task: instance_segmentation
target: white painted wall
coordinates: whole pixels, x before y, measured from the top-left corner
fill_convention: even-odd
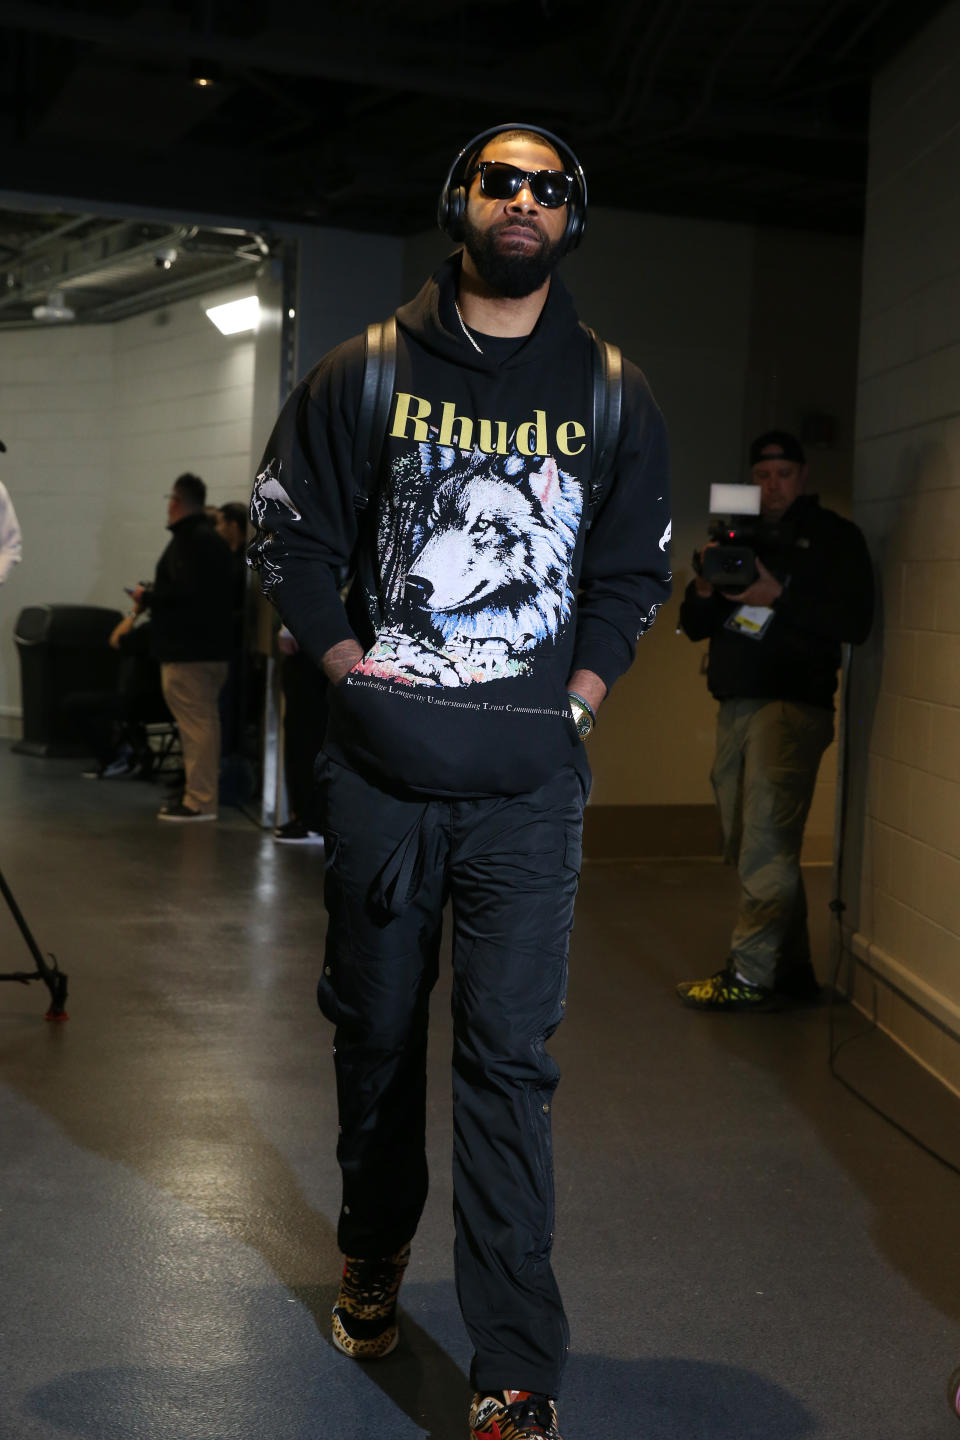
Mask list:
[[[0,719],[18,715],[20,704],[18,661],[12,637],[16,617],[22,606],[51,603],[98,604],[122,609],[128,601],[122,587],[150,577],[167,538],[165,494],[176,475],[190,469],[206,480],[211,504],[248,497],[251,483],[250,425],[254,346],[249,336],[223,337],[207,319],[198,299],[113,325],[4,332],[0,341],[0,434],[7,446],[2,472],[23,529],[23,559],[0,592]]]
[[[854,682],[854,733],[865,740],[855,754],[851,811],[853,821],[847,896],[858,954],[960,1037],[960,256],[956,240],[960,224],[960,6],[954,0],[877,80],[874,88],[866,231],[854,510],[880,562],[881,620]],[[881,1021],[926,1063],[960,1089],[960,1046],[880,986]]]

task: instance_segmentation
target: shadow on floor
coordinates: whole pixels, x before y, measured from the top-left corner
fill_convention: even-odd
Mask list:
[[[632,983],[632,966],[642,970],[657,991],[655,1003],[674,1066],[681,1044],[699,1055],[703,1041],[726,1057],[722,1073],[735,1074],[739,1065],[755,1066],[808,1124],[874,1212],[871,1236],[878,1251],[919,1292],[951,1320],[960,1320],[960,1248],[956,1243],[956,1218],[960,1204],[960,1177],[913,1145],[830,1075],[830,1046],[843,1044],[836,1061],[840,1073],[866,1098],[954,1165],[960,1167],[960,1099],[846,1002],[754,1015],[697,1014],[679,1007],[673,992],[676,981],[710,973],[723,955],[736,905],[737,877],[727,866],[631,865],[627,890],[622,867],[595,867],[581,889],[580,914],[590,915],[592,945],[606,931],[612,985]],[[827,867],[807,870],[811,938],[817,971],[823,982],[835,978],[836,924],[828,909],[833,877]],[[810,1233],[811,1249],[816,1245],[816,1225]],[[729,1122],[735,1127],[747,1118],[740,1115]]]
[[[122,1368],[77,1372],[31,1393],[28,1410],[48,1424],[84,1440],[126,1440],[149,1433],[149,1440],[311,1440],[320,1434],[336,1434],[339,1440],[369,1440],[380,1433],[400,1438],[422,1434],[441,1440],[466,1433],[467,1390],[461,1375],[456,1390],[445,1391],[443,1376],[415,1350],[396,1353],[383,1367],[391,1373],[376,1388],[396,1402],[417,1428],[400,1425],[370,1385],[333,1386],[305,1377],[301,1394],[291,1394],[268,1366],[219,1367],[210,1371]],[[659,1440],[800,1440],[814,1433],[814,1422],[808,1411],[788,1393],[746,1370],[679,1359],[611,1360],[588,1356],[571,1356],[561,1418],[563,1430],[582,1435],[628,1435],[623,1416],[631,1416],[629,1434]],[[375,1367],[369,1366],[362,1373],[373,1381]]]
[[[873,1209],[872,1237],[881,1255],[946,1316],[960,1321],[960,1251],[956,1244],[956,1219],[960,1198],[960,1177],[917,1146],[908,1148],[909,1163],[904,1162],[903,1135],[883,1118],[884,1114],[956,1167],[960,1162],[960,1100],[854,1008],[842,1001],[813,1010],[785,1012],[767,1016],[693,1017],[713,1026],[712,1040],[731,1055],[769,1070],[799,1113],[805,1116]],[[813,1065],[822,1069],[818,1084],[810,1084],[809,1067],[783,1066],[784,1053],[797,1045],[808,1045]],[[830,1050],[836,1051],[835,1065],[852,1090],[829,1075]],[[857,1110],[856,1131],[841,1121],[852,1107]]]

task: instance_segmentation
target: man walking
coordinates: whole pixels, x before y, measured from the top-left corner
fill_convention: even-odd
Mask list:
[[[693,641],[709,638],[708,685],[719,704],[713,783],[724,835],[725,858],[738,866],[741,890],[739,912],[726,965],[710,977],[678,985],[679,998],[692,1009],[723,1012],[776,1009],[784,1000],[815,1000],[820,990],[811,959],[800,852],[820,760],[833,735],[833,699],[843,643],[862,643],[870,629],[873,606],[873,569],[863,536],[854,524],[820,505],[817,495],[806,494],[807,464],[799,439],[786,431],[770,431],[756,438],[750,449],[751,479],[760,489],[761,525],[757,541],[756,580],[737,594],[723,593],[698,576],[688,585],[680,612],[681,627]]]
[[[582,743],[609,688],[625,669],[670,589],[668,469],[664,425],[640,371],[624,364],[622,407],[612,470],[591,500],[597,458],[592,428],[594,346],[554,268],[583,235],[587,196],[583,171],[569,146],[538,127],[501,126],[477,136],[458,154],[440,194],[439,224],[461,246],[398,315],[397,369],[380,472],[366,512],[354,506],[360,469],[356,424],[364,372],[362,336],[329,353],[292,395],[278,421],[254,489],[251,558],[284,622],[330,680],[330,716],[321,764],[329,925],[318,1001],[335,1029],[343,1199],[338,1234],[347,1260],[332,1323],[334,1344],[358,1360],[387,1354],[397,1343],[396,1300],[426,1195],[425,1076],[428,998],[437,975],[442,909],[453,902],[455,1272],[461,1310],[473,1344],[471,1435],[558,1438],[556,1407],[569,1330],[550,1262],[554,1223],[550,1108],[559,1073],[545,1045],[564,1014],[568,943],[579,871],[582,810],[590,776]],[[344,608],[338,589],[347,570],[355,576]]]
[[[215,820],[217,816],[220,746],[219,694],[226,678],[233,640],[234,568],[230,551],[205,514],[206,486],[201,478],[186,472],[177,478],[168,497],[168,526],[172,537],[157,564],[153,586],[139,586],[132,592],[137,606],[151,611],[153,652],[160,662],[163,696],[178,726],[186,779],[181,799],[161,806],[157,819],[175,823]]]

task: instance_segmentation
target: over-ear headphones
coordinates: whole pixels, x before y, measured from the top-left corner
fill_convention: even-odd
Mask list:
[[[500,134],[512,131],[523,131],[542,137],[557,151],[565,170],[574,178],[574,189],[567,206],[566,226],[561,241],[561,253],[566,254],[580,243],[585,230],[587,206],[587,186],[582,166],[571,148],[555,134],[539,126],[522,123],[497,125],[473,137],[455,158],[441,190],[437,213],[438,226],[456,243],[463,240],[463,220],[466,210],[472,163],[488,141]]]

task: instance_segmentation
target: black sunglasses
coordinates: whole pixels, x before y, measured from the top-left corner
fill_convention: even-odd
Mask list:
[[[492,161],[479,161],[474,173],[480,173],[480,191],[489,198],[503,200],[515,197],[525,183],[529,185],[530,191],[538,205],[549,209],[561,207],[569,202],[574,182],[573,177],[562,171],[548,169],[526,172],[508,163]]]

